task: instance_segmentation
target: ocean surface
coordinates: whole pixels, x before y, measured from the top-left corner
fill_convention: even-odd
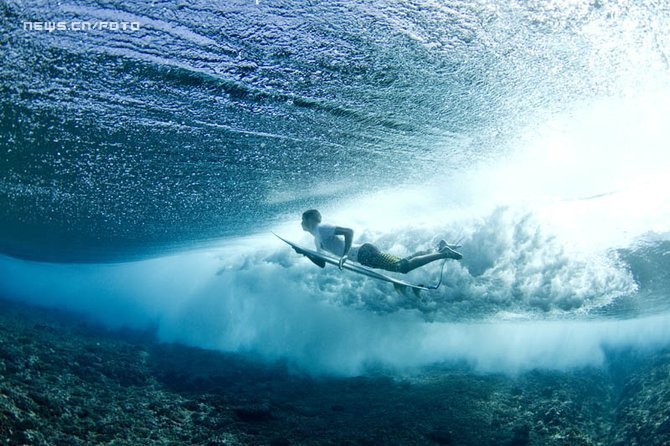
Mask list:
[[[287,0],[173,1],[1,1],[0,7],[0,297],[69,312],[112,328],[153,329],[159,340],[254,357],[267,362],[284,361],[294,372],[317,376],[399,375],[437,364],[465,364],[475,373],[516,374],[536,370],[568,371],[602,366],[609,351],[657,351],[670,346],[670,125],[670,4],[666,1],[291,1]],[[330,267],[320,270],[273,236],[271,231],[309,247],[312,242],[299,226],[302,211],[318,207],[327,222],[355,229],[355,243],[371,242],[398,257],[434,247],[441,238],[460,243],[463,260],[447,262],[442,288],[416,296],[396,292],[391,285]],[[439,276],[439,264],[431,264],[406,276],[415,283],[433,283]]]

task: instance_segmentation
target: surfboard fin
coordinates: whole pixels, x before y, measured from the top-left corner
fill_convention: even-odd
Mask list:
[[[409,287],[403,285],[397,284],[393,284],[395,291],[399,294],[404,297],[407,297],[407,290]],[[416,288],[412,288],[412,290],[415,296],[419,299],[421,298],[421,294],[419,293],[423,290]]]

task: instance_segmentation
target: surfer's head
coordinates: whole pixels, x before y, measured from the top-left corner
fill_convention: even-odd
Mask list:
[[[306,211],[302,215],[302,226],[303,230],[310,232],[312,230],[320,223],[322,219],[321,215],[319,211],[315,209],[311,209]]]

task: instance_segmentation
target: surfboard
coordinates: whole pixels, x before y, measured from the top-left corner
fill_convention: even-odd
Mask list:
[[[439,282],[435,285],[430,286],[419,284],[415,284],[398,279],[376,271],[362,265],[352,262],[346,262],[342,267],[343,269],[372,278],[391,283],[398,289],[398,287],[404,287],[416,290],[436,290],[441,284],[442,280],[441,273]],[[306,248],[283,238],[273,232],[274,235],[294,249],[297,253],[306,256],[310,256],[322,260],[327,263],[335,266],[339,266],[339,258],[331,255]],[[442,268],[445,266],[443,262]]]

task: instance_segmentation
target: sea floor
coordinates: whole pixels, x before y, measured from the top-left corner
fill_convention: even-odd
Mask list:
[[[157,342],[151,332],[109,331],[72,314],[0,300],[0,444],[7,445],[476,445],[670,445],[670,353],[664,352],[643,356],[634,352],[611,354],[607,367],[562,372],[535,371],[515,377],[477,374],[463,366],[438,366],[400,378],[384,375],[349,378],[314,378],[290,371],[286,363],[268,364],[252,358]]]

